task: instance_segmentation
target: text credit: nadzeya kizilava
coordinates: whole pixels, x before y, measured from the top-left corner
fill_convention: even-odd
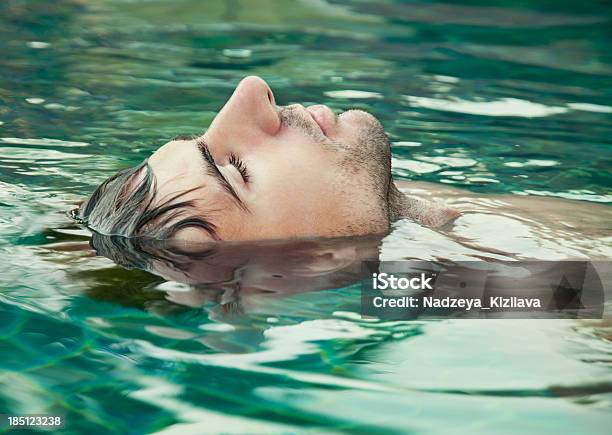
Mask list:
[[[429,295],[423,296],[375,296],[372,300],[373,306],[377,308],[455,308],[467,310],[476,309],[509,308],[542,308],[542,303],[539,298],[530,298],[511,296],[489,296],[486,301],[479,298],[443,297],[439,298]],[[381,273],[372,273],[372,290],[403,290],[426,291],[430,292],[434,290],[433,286],[436,277],[421,273],[416,276],[404,277],[397,277],[393,274]]]

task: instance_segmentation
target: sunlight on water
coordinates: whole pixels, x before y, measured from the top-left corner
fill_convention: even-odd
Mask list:
[[[347,99],[377,99],[382,98],[382,95],[376,92],[363,91],[353,90],[339,90],[335,91],[328,91],[324,93],[327,96],[332,98]]]
[[[508,98],[497,101],[482,102],[468,101],[459,99],[449,100],[445,100],[421,97],[408,96],[406,97],[412,106],[430,109],[486,116],[504,116],[527,117],[527,118],[548,116],[562,113],[566,113],[567,109],[560,107],[548,107],[544,105],[523,100]]]

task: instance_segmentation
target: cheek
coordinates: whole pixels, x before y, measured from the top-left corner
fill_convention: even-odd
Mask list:
[[[294,204],[316,199],[323,195],[333,193],[335,187],[338,183],[337,179],[340,175],[332,156],[320,149],[320,145],[310,144],[302,144],[302,148],[298,147],[287,148],[266,158],[262,158],[257,162],[256,173],[253,180],[255,189],[260,188],[261,197],[257,198],[265,201],[275,200]]]
[[[270,229],[275,227],[280,231],[290,233],[301,228],[308,228],[324,224],[329,218],[339,192],[336,174],[329,163],[312,161],[308,163],[301,159],[298,163],[292,164],[286,161],[273,160],[258,169],[260,174],[253,182],[253,200],[252,204],[256,209],[254,214],[263,220],[262,224]]]
[[[258,200],[268,207],[273,208],[279,211],[284,210],[288,210],[294,213],[298,210],[304,210],[312,207],[313,202],[320,202],[325,195],[333,194],[333,192],[331,180],[326,181],[327,177],[319,173],[319,175],[316,169],[309,171],[302,170],[284,171],[280,171],[274,174],[271,173],[266,176],[266,180],[262,182]]]

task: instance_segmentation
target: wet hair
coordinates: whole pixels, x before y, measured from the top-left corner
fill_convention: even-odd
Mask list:
[[[215,225],[208,221],[200,212],[196,212],[193,200],[182,200],[185,195],[199,188],[197,187],[165,198],[159,203],[155,203],[157,188],[154,174],[146,160],[142,164],[118,172],[103,182],[81,206],[76,214],[77,218],[95,232],[110,236],[139,237],[158,239],[169,239],[178,231],[185,228],[202,228],[214,239],[218,239]]]
[[[181,249],[180,245],[169,244],[165,241],[139,237],[111,236],[93,232],[89,243],[99,256],[103,256],[128,269],[152,270],[154,262],[163,263],[170,269],[183,270],[193,261],[202,260],[215,254],[216,246],[211,244],[199,245],[199,249],[187,252]]]

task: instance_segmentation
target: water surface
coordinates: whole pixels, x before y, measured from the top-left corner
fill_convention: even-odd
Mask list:
[[[476,2],[322,1],[220,1],[64,1],[9,1],[0,3],[0,350],[0,413],[61,413],[67,417],[67,432],[136,433],[177,430],[275,433],[307,431],[372,433],[606,433],[611,424],[610,326],[607,322],[441,320],[426,318],[400,322],[366,321],[359,317],[359,286],[351,279],[309,281],[274,292],[233,292],[219,285],[197,292],[188,284],[138,269],[126,269],[86,249],[90,234],[65,214],[110,173],[138,163],[174,135],[202,133],[243,75],[258,74],[269,82],[279,103],[324,103],[337,110],[355,107],[370,110],[382,121],[392,140],[396,179],[437,182],[484,195],[501,193],[573,199],[607,206],[612,200],[610,6],[603,2],[519,1]],[[494,258],[498,254],[480,251],[406,222],[372,249],[383,258]],[[512,236],[525,255],[537,257],[565,251],[533,245],[530,236],[508,226],[505,236]],[[565,246],[571,250],[610,252],[610,239]]]

